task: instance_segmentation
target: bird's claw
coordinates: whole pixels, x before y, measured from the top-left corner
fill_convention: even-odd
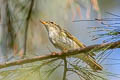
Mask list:
[[[50,53],[53,55],[57,55],[57,53],[55,52]]]

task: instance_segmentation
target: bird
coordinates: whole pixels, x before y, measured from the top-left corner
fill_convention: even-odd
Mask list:
[[[72,49],[85,48],[86,46],[79,40],[74,36],[71,34],[66,30],[54,22],[49,21],[45,21],[41,20],[40,21],[45,27],[48,33],[48,36],[50,41],[55,47],[56,48],[64,52],[65,51],[71,50]],[[99,64],[97,63],[93,56],[96,54],[93,53],[91,54],[81,53],[80,54],[73,57],[78,58],[84,62],[88,65],[89,65],[90,68],[95,71],[100,71],[104,68]]]

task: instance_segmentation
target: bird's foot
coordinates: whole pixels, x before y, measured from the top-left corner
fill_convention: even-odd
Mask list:
[[[51,52],[51,55],[57,55],[59,53],[53,52]]]
[[[68,51],[65,47],[63,50],[63,53],[69,52]]]

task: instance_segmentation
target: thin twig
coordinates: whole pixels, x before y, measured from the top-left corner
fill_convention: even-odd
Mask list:
[[[76,55],[81,53],[85,53],[90,51],[94,49],[95,47],[95,49],[99,49],[109,46],[111,46],[107,49],[111,49],[120,48],[119,46],[120,42],[120,41],[116,41],[118,42],[106,43],[108,44],[102,44],[92,45],[85,48],[76,49],[74,50],[70,50],[66,52],[59,53],[55,55],[50,54],[50,53],[47,55],[39,56],[31,58],[19,60],[11,62],[7,62],[2,64],[0,64],[0,69],[3,68],[9,67],[12,66],[20,65],[28,63],[32,63],[33,62],[45,60],[54,58],[58,58],[59,59],[60,58],[61,60],[62,57]]]
[[[67,68],[67,62],[66,57],[63,58],[64,62],[64,69],[63,80],[66,80]]]
[[[105,13],[118,17],[120,17],[120,16],[113,13],[107,12]]]
[[[112,19],[100,18],[102,19],[94,18],[96,19],[86,20],[75,20],[71,22],[75,22],[86,21],[120,21],[119,19]]]
[[[27,38],[29,25],[29,21],[31,16],[31,14],[34,4],[34,0],[31,0],[30,7],[29,12],[28,10],[28,15],[26,19],[26,25],[25,30],[24,43],[24,55],[23,58],[26,54],[27,44]]]

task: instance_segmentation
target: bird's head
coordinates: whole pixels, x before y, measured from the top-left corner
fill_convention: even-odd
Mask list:
[[[44,24],[44,25],[48,32],[55,31],[56,32],[60,32],[61,29],[59,25],[58,25],[53,22],[48,21],[44,21],[40,20],[41,23]]]

